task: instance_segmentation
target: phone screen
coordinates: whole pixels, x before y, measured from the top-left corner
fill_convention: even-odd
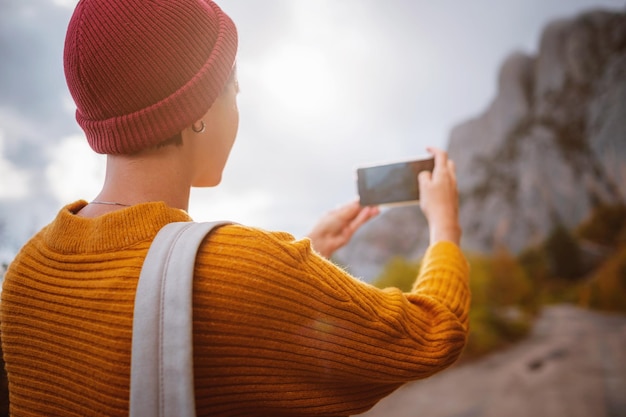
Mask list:
[[[417,177],[420,172],[425,170],[432,171],[434,167],[434,158],[424,159],[358,168],[357,171],[357,178],[359,198],[361,206],[407,203],[414,203],[419,201],[419,186]]]

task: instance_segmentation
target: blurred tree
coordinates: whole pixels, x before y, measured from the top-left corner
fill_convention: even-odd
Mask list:
[[[470,279],[470,288],[472,296],[472,309],[477,306],[485,306],[490,304],[490,300],[488,290],[490,278],[491,260],[487,256],[475,255],[469,255],[468,260],[471,268]]]
[[[577,235],[582,239],[586,239],[595,243],[608,246],[615,246],[626,243],[626,205],[602,205],[595,208],[590,218],[581,224],[577,231]]]
[[[518,255],[518,261],[520,265],[524,270],[526,275],[530,281],[532,286],[533,297],[535,305],[535,309],[539,309],[544,300],[544,289],[551,277],[551,272],[546,253],[541,247],[533,247],[525,250]]]
[[[626,247],[622,247],[619,251],[612,256],[599,268],[595,272],[589,281],[584,283],[580,292],[580,301],[583,306],[601,310],[612,311],[626,312]]]
[[[534,312],[535,301],[532,283],[519,262],[508,251],[502,250],[497,252],[491,257],[483,255],[467,255],[471,267],[470,284],[472,295],[472,303],[470,311],[470,334],[464,354],[464,358],[475,358],[507,345],[525,336],[529,330]]]
[[[574,280],[581,277],[584,272],[579,244],[570,232],[563,225],[558,225],[551,233],[548,237],[544,245],[545,252],[552,275],[569,280]]]
[[[519,263],[525,271],[527,275],[534,283],[538,285],[542,282],[544,282],[550,278],[550,270],[549,263],[545,251],[541,248],[533,247],[535,248],[529,248],[521,252],[518,256]]]
[[[491,277],[488,288],[488,296],[494,306],[507,306],[534,307],[535,303],[532,283],[525,270],[515,257],[510,254],[506,249],[501,248],[496,250],[492,258],[491,267]]]
[[[419,272],[420,264],[419,262],[412,262],[400,257],[393,257],[385,266],[380,276],[373,284],[375,286],[379,288],[396,287],[405,292],[410,292]]]

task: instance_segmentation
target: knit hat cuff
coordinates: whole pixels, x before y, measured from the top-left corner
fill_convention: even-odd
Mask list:
[[[171,95],[150,106],[132,113],[101,120],[89,120],[77,109],[76,120],[83,130],[92,149],[98,153],[107,154],[129,154],[155,145],[179,133],[203,116],[222,92],[231,74],[235,62],[238,38],[236,28],[232,20],[213,3],[208,3],[218,17],[219,25],[219,33],[212,52],[203,66],[188,82]]]

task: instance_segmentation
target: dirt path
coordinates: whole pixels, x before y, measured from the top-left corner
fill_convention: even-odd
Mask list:
[[[512,348],[472,363],[455,367],[428,379],[407,385],[382,401],[362,417],[581,417],[626,417],[626,315],[606,315],[569,306],[546,307],[528,339]]]

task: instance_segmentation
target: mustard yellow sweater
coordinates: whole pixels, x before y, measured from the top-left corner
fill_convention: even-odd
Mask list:
[[[452,364],[462,351],[467,337],[469,300],[468,265],[456,244],[442,242],[428,249],[411,294],[394,289],[381,290],[355,279],[313,251],[309,239],[297,240],[287,233],[274,233],[238,225],[229,225],[216,230],[200,249],[195,268],[194,295],[194,352],[196,397],[198,416],[345,416],[361,413],[406,382],[426,377]],[[1,305],[2,344],[9,379],[12,416],[124,416],[128,414],[130,361],[133,306],[136,285],[144,257],[157,231],[168,222],[191,220],[186,213],[159,203],[142,204],[89,220],[73,214],[87,203],[79,201],[64,208],[55,220],[27,243],[10,266],[3,287]]]

